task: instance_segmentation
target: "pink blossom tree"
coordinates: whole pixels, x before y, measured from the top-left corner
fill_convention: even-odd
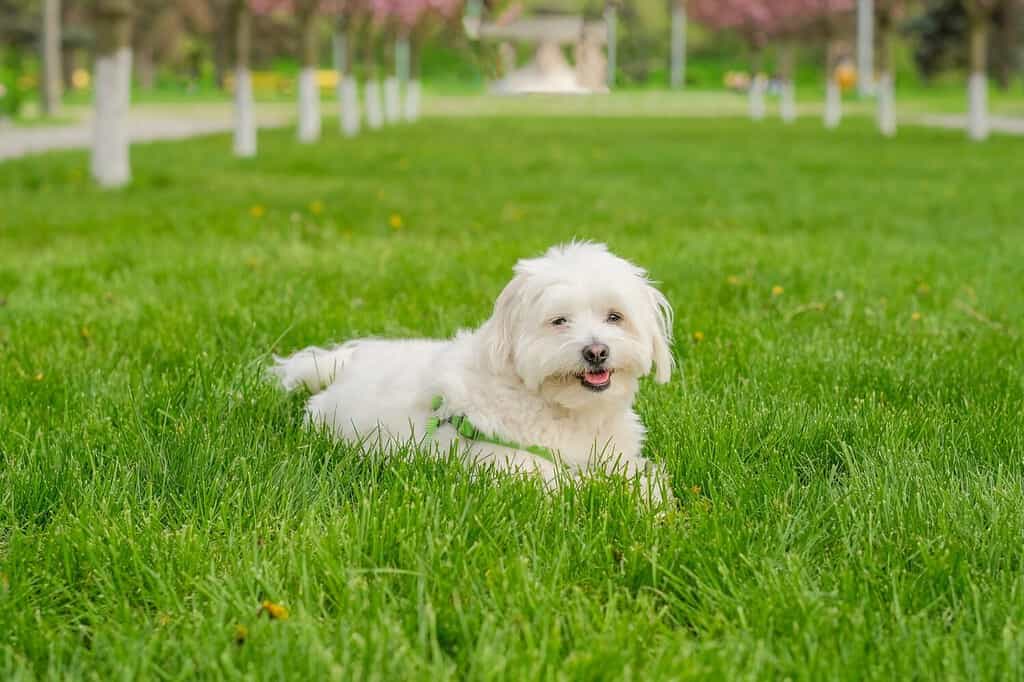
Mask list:
[[[769,0],[693,0],[691,10],[696,21],[714,30],[734,32],[743,38],[750,50],[751,78],[749,89],[750,117],[756,120],[764,118],[764,79],[761,73],[764,49],[775,27],[774,3]]]

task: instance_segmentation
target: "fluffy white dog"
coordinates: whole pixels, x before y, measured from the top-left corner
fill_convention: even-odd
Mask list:
[[[307,406],[308,418],[346,440],[392,447],[411,443],[445,452],[454,447],[471,462],[488,463],[504,470],[540,473],[549,483],[597,469],[638,477],[646,494],[658,501],[669,493],[661,471],[640,454],[646,430],[632,408],[640,377],[653,371],[656,381],[667,382],[674,363],[670,352],[672,311],[665,297],[651,285],[644,270],[608,252],[604,244],[574,243],[551,248],[544,256],[518,261],[513,278],[498,297],[491,318],[475,331],[459,331],[452,340],[353,340],[331,349],[310,347],[285,358],[277,358],[273,371],[288,390],[304,385],[314,393]]]

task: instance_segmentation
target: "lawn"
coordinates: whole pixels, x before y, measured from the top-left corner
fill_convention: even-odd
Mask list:
[[[908,128],[886,142],[861,118],[828,135],[814,118],[792,127],[733,119],[563,118],[433,119],[344,141],[331,120],[320,145],[300,147],[289,130],[266,133],[258,160],[234,160],[226,136],[134,147],[134,186],[104,193],[89,186],[86,155],[71,151],[0,166],[0,677],[383,679],[1018,679],[1024,676],[1024,296],[1024,212],[1020,192],[1021,137],[969,144],[961,133]],[[599,481],[547,496],[535,482],[471,474],[454,461],[368,459],[301,426],[302,397],[281,395],[261,374],[270,354],[357,335],[445,335],[485,319],[515,260],[572,237],[598,239],[649,269],[675,306],[678,373],[668,385],[644,384],[638,406],[650,430],[647,452],[670,470],[679,509],[659,517],[640,507],[625,485]],[[288,608],[287,621],[257,613],[264,599]]]

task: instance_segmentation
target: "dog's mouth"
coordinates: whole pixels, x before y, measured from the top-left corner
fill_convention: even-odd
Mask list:
[[[603,369],[589,369],[578,375],[582,386],[592,391],[597,392],[603,391],[610,387],[613,370]]]

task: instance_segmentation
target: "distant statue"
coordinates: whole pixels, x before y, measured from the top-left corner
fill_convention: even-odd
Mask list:
[[[548,15],[533,17],[522,17],[522,6],[514,5],[494,22],[481,22],[475,26],[472,35],[484,40],[499,42],[503,77],[491,83],[491,91],[501,94],[544,93],[567,93],[580,94],[608,92],[605,80],[607,64],[604,49],[607,43],[608,30],[604,20],[587,22],[579,15]],[[515,50],[510,48],[513,43],[536,44],[535,55],[526,65],[518,66],[515,62]],[[572,46],[575,65],[568,63],[563,47]]]

